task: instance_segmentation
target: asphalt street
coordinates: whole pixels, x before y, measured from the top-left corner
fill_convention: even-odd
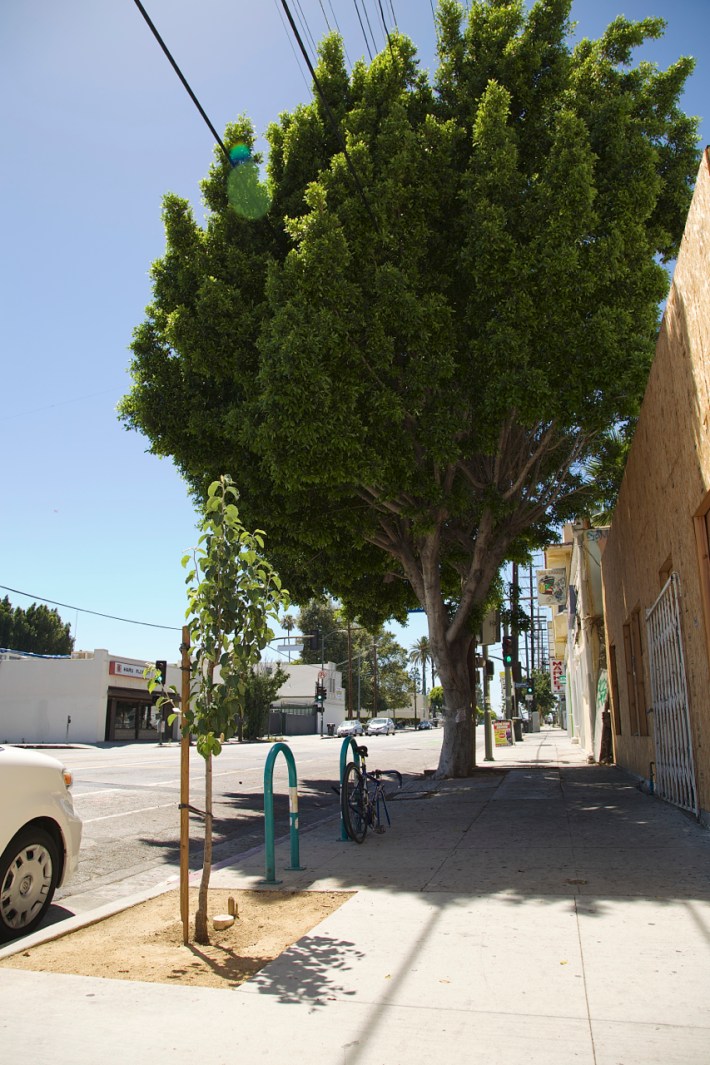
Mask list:
[[[179,828],[180,746],[175,743],[161,746],[153,744],[103,745],[55,752],[74,774],[73,800],[84,825],[79,867],[71,882],[57,892],[54,905],[69,895],[73,897],[146,874],[164,879],[179,866]],[[261,846],[264,841],[264,765],[272,743],[226,744],[213,769],[214,805],[214,863]],[[292,737],[288,744],[294,755],[298,776],[300,829],[304,830],[338,813],[337,788],[342,740],[314,736]],[[407,730],[388,737],[367,737],[371,768],[398,769],[406,780],[436,767],[443,730],[419,731]],[[288,780],[286,759],[279,756],[274,767],[274,810],[276,836],[288,832]],[[204,764],[193,747],[190,752],[190,804],[198,809],[204,808]],[[190,867],[199,869],[202,859],[202,819],[191,813]]]

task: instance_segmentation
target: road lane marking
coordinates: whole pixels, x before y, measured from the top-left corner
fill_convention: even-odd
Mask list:
[[[90,824],[110,819],[135,815],[163,808],[174,807],[178,804],[174,801],[154,806],[130,810],[119,813],[83,820],[84,825]]]

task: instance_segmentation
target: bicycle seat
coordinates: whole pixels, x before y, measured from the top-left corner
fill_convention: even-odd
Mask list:
[[[358,755],[362,758],[368,758],[368,748],[365,746],[357,746],[357,751]]]

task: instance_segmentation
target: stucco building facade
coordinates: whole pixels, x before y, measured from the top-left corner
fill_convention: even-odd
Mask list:
[[[608,536],[608,527],[591,528],[588,523],[564,526],[562,543],[545,548],[545,565],[552,571],[563,570],[565,574],[565,600],[554,607],[549,629],[553,691],[561,697],[561,723],[585,751],[590,761],[599,761],[604,755],[604,726],[605,698],[599,692],[606,692],[606,657],[604,639],[603,601],[601,575],[601,558]],[[559,691],[555,683],[554,663],[560,663],[564,683]]]
[[[23,744],[161,742],[179,737],[178,722],[168,723],[169,711],[156,706],[160,691],[150,693],[144,673],[147,662],[113,654],[104,649],[77,652],[67,657],[41,657],[8,652],[0,655],[0,743]],[[325,667],[306,665],[287,665],[288,676],[280,691],[269,721],[270,731],[286,735],[314,734],[340,723],[345,715],[342,676],[333,663],[326,663]],[[178,663],[167,663],[167,686],[181,692],[181,669]],[[322,716],[313,709],[315,685],[319,679],[324,683],[326,694]]]

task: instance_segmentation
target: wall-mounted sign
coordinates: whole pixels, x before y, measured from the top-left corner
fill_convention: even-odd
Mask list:
[[[566,571],[564,567],[536,571],[536,581],[538,602],[539,606],[559,607],[565,605],[567,598],[567,588]]]
[[[566,679],[564,672],[564,661],[553,658],[550,663],[551,688],[553,693],[558,694],[563,691]]]
[[[109,674],[118,676],[129,677],[140,679],[144,679],[144,675],[145,665],[110,660],[109,665]]]

